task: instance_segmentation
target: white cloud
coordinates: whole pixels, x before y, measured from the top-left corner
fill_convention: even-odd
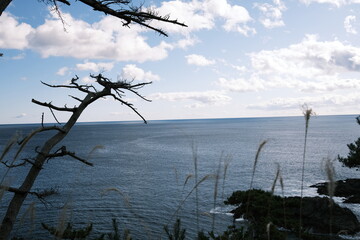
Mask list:
[[[27,114],[26,113],[22,113],[14,117],[17,118],[23,118],[27,116]]]
[[[58,75],[62,76],[66,75],[69,71],[69,68],[67,67],[63,67],[59,69],[56,73]]]
[[[339,7],[344,5],[356,3],[360,3],[360,0],[300,0],[300,2],[305,3],[303,4],[309,5],[313,3],[326,4],[335,5],[333,6]]]
[[[190,36],[190,32],[206,29],[212,29],[219,22],[226,31],[237,31],[245,35],[257,32],[246,24],[253,20],[246,9],[242,6],[229,4],[227,0],[207,0],[203,1],[193,0],[188,2],[174,1],[162,2],[160,7],[154,9],[162,15],[165,13],[170,13],[172,17],[188,23],[189,27],[186,28],[172,24],[153,22],[154,26],[163,27],[165,31],[182,33],[185,37],[177,42],[170,44],[163,41],[156,43],[149,44],[146,37],[141,34],[150,30],[133,24],[130,29],[123,27],[120,21],[110,16],[105,16],[100,20],[91,24],[73,17],[67,13],[61,13],[68,26],[66,33],[63,29],[63,25],[56,14],[51,13],[44,23],[34,28],[25,23],[20,23],[12,16],[5,12],[0,19],[0,47],[4,48],[23,49],[31,49],[37,52],[44,58],[53,56],[70,57],[81,59],[104,59],[120,61],[132,61],[141,62],[162,60],[168,56],[168,52],[176,47],[183,48],[193,45],[198,42],[196,38]]]
[[[212,16],[203,11],[202,3],[196,0],[186,2],[175,0],[177,1],[166,1],[162,2],[160,7],[154,7],[159,13],[161,15],[165,15],[170,14],[171,18],[175,18],[189,26],[185,28],[173,24],[169,24],[158,22],[154,22],[154,26],[160,27],[166,31],[171,33],[175,33],[188,34],[191,32],[196,31],[203,29],[212,29],[215,25],[214,21]]]
[[[263,81],[255,77],[253,77],[248,80],[246,80],[243,78],[231,79],[219,78],[216,84],[227,90],[237,92],[242,92],[257,91],[265,89],[265,85]]]
[[[276,98],[269,101],[253,104],[246,106],[251,109],[274,110],[285,109],[283,110],[290,109],[297,109],[305,103],[311,106],[315,109],[322,107],[341,106],[358,106],[360,103],[360,96],[357,94],[350,94],[345,96],[343,95],[324,95],[310,96],[294,98]]]
[[[63,25],[56,15],[53,15],[44,21],[46,22],[33,30],[29,25],[25,25],[29,29],[26,38],[22,37],[22,44],[13,44],[6,47],[21,49],[26,47],[35,50],[45,58],[52,56],[56,56],[71,57],[81,59],[108,59],[120,61],[136,61],[140,62],[160,60],[166,58],[168,54],[168,50],[170,50],[174,47],[163,41],[156,45],[151,46],[146,42],[146,38],[140,35],[145,29],[134,25],[130,29],[123,27],[119,20],[118,24],[113,23],[118,20],[110,16],[106,16],[99,21],[92,24],[73,18],[69,13],[62,13],[68,25],[67,32],[63,31]],[[11,29],[6,28],[5,34],[7,38],[13,39],[13,34],[18,32],[15,27]],[[0,21],[4,22],[2,17]]]
[[[357,34],[357,32],[354,26],[353,25],[354,22],[356,22],[356,16],[350,15],[346,17],[344,21],[344,27],[347,33],[353,34]]]
[[[203,105],[220,105],[228,103],[231,99],[231,98],[220,91],[206,91],[202,92],[178,92],[160,93],[156,93],[149,96],[150,99],[157,100],[178,101],[183,101],[188,100],[195,101],[201,104],[201,107]]]
[[[28,47],[28,43],[27,38],[28,35],[33,32],[33,30],[31,26],[25,23],[19,23],[15,17],[6,12],[4,12],[1,17],[0,20],[0,48],[24,49]]]
[[[360,89],[360,79],[341,79],[335,78],[331,79],[330,77],[330,79],[319,81],[315,81],[303,82],[299,81],[291,86],[303,92],[327,92],[346,89],[350,90],[359,89]]]
[[[215,17],[219,17],[225,19],[225,24],[224,22],[223,28],[227,31],[236,31],[241,33],[246,36],[256,33],[255,29],[252,28],[245,24],[253,20],[252,19],[248,11],[244,7],[237,5],[231,5],[225,0],[205,0],[202,7],[204,8],[206,12],[211,14]]]
[[[360,72],[360,48],[344,44],[338,40],[321,42],[313,35],[308,35],[302,42],[291,45],[287,48],[283,48],[271,51],[267,50],[249,54],[253,68],[260,74],[275,82],[282,78],[282,81],[289,81],[303,78],[310,79],[315,81],[323,79],[327,79],[330,77],[337,76],[341,73]]]
[[[185,56],[187,60],[187,63],[191,65],[203,66],[207,66],[210,65],[215,64],[215,62],[214,60],[210,60],[201,55],[193,54]]]
[[[243,73],[247,71],[247,68],[245,66],[241,66],[230,64],[231,67],[235,69],[241,73]]]
[[[300,2],[305,3],[307,5],[309,5],[313,3],[325,3],[335,5],[335,6],[340,7],[342,5],[346,4],[347,1],[345,0],[300,0]]]
[[[255,7],[259,9],[262,14],[260,18],[260,22],[267,28],[271,29],[272,28],[284,26],[285,24],[282,19],[282,12],[286,10],[286,8],[284,4],[281,0],[275,0],[273,1],[274,5],[272,5],[268,3],[264,3],[260,4],[261,3],[255,3]]]
[[[21,53],[17,55],[12,57],[11,59],[16,60],[20,60],[25,58],[26,54],[25,53]]]
[[[313,92],[333,92],[341,90],[360,90],[360,48],[335,40],[331,41],[319,41],[317,37],[313,35],[307,35],[301,42],[293,44],[287,47],[273,50],[264,50],[248,54],[251,62],[251,67],[238,66],[230,65],[230,66],[239,70],[240,77],[223,77],[218,79],[215,84],[228,91],[237,92],[249,92],[272,89],[294,89],[300,92],[306,93]]]
[[[248,35],[257,32],[246,24],[252,20],[249,13],[243,6],[229,4],[227,0],[208,0],[202,1],[194,0],[187,2],[177,1],[162,2],[161,6],[155,9],[162,15],[168,14],[188,24],[188,28],[182,28],[175,25],[159,23],[155,23],[156,26],[160,26],[165,30],[172,33],[177,32],[177,33],[186,34],[203,29],[211,29],[215,27],[217,21],[224,21],[222,27],[227,31],[236,31],[247,36]]]
[[[109,71],[113,69],[114,65],[114,63],[112,62],[100,62],[98,63],[86,61],[84,63],[80,64],[76,64],[76,69],[81,71],[85,71],[88,70],[94,72]]]
[[[192,46],[199,42],[199,40],[198,39],[194,37],[189,37],[189,36],[183,39],[181,39],[176,43],[174,45],[174,46],[184,49],[188,48],[186,47]]]
[[[124,79],[130,80],[134,79],[140,81],[155,81],[160,80],[160,77],[158,75],[154,74],[150,71],[145,72],[143,69],[137,67],[136,65],[132,64],[127,64],[122,70],[121,77]]]
[[[95,79],[88,76],[84,76],[86,77],[81,78],[81,81],[86,84],[91,84],[96,82],[96,80]]]

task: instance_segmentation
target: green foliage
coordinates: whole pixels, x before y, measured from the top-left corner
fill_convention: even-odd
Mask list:
[[[118,224],[115,218],[113,220],[112,218],[113,232],[111,233],[103,234],[98,238],[94,239],[97,240],[119,240],[121,239],[120,234],[119,227],[118,229]],[[123,239],[126,240],[130,240],[132,239],[129,230],[125,229]]]
[[[203,238],[198,238],[198,240],[211,240],[209,239],[218,240],[249,240],[254,239],[250,236],[250,232],[244,229],[246,228],[243,227],[237,228],[234,226],[228,226],[228,230],[224,231],[222,235],[217,236],[213,233],[215,232],[210,232],[209,235],[210,238],[206,238],[205,234]]]
[[[279,231],[277,226],[284,226],[288,223],[284,215],[283,201],[280,196],[275,196],[268,192],[257,189],[251,189],[253,190],[241,191],[237,191],[232,194],[224,204],[240,205],[234,212],[234,217],[237,218],[242,216],[249,221],[249,225],[247,229],[247,234],[250,236],[255,236],[255,239],[267,239],[269,234],[271,238],[279,240],[286,239],[286,233]],[[293,227],[298,226],[298,219],[294,219]],[[248,201],[250,194],[251,196],[251,201]],[[251,238],[242,238],[245,239],[253,239]],[[231,238],[223,238],[226,239],[233,239]]]
[[[92,230],[92,224],[91,224],[86,227],[82,229],[75,230],[70,222],[69,224],[68,222],[66,229],[63,231],[59,231],[58,229],[51,227],[47,226],[45,223],[41,223],[44,229],[46,229],[49,233],[57,238],[62,239],[68,239],[72,240],[79,239],[79,240],[84,239],[89,235]]]
[[[61,231],[55,228],[47,226],[46,224],[42,223],[41,223],[44,229],[45,229],[52,235],[57,239],[83,240],[87,239],[90,234],[92,230],[92,224],[91,224],[84,228],[80,229],[73,229],[73,225],[71,223],[67,223],[67,228],[63,231]],[[124,234],[122,239],[121,236],[116,219],[112,219],[113,232],[102,234],[98,237],[93,239],[96,240],[131,240],[130,230],[126,230],[125,229]],[[23,240],[25,239],[19,238],[14,238],[11,240]]]
[[[164,226],[164,229],[167,235],[169,240],[184,240],[185,238],[186,229],[181,229],[181,222],[178,218],[174,224],[173,228],[173,232],[171,233],[168,227],[169,226]]]
[[[343,165],[344,166],[351,168],[355,168],[359,169],[360,167],[360,138],[359,138],[353,143],[347,144],[348,149],[349,147],[349,152],[347,157],[342,157],[338,156],[338,159]],[[359,115],[356,119],[358,124],[360,125],[360,117]]]

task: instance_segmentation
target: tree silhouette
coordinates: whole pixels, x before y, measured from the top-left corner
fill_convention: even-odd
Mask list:
[[[349,152],[347,157],[340,157],[340,155],[338,155],[338,159],[343,165],[343,166],[351,168],[355,168],[359,169],[360,167],[360,137],[353,143],[347,144],[348,149],[349,147]],[[356,119],[358,124],[360,125],[360,114]]]
[[[152,26],[150,23],[153,20],[174,24],[186,27],[185,23],[181,23],[175,19],[174,20],[170,19],[170,15],[161,16],[154,10],[150,8],[144,8],[143,5],[138,6],[132,5],[132,0],[76,0],[83,3],[88,6],[93,8],[94,11],[98,11],[102,12],[107,15],[110,15],[122,20],[122,25],[130,27],[130,24],[134,23],[153,30],[161,35],[168,36],[167,33],[160,28]],[[62,20],[61,15],[59,10],[58,3],[62,3],[71,6],[71,1],[65,0],[38,0],[46,3],[52,5],[54,10],[58,13]],[[0,16],[12,1],[13,0],[2,0],[0,3]]]
[[[56,106],[49,102],[41,102],[32,98],[32,103],[49,108],[54,117],[57,121],[54,111],[67,112],[71,113],[70,119],[63,125],[57,124],[50,127],[44,126],[42,121],[41,127],[33,131],[21,141],[14,139],[6,146],[4,151],[0,156],[0,161],[10,169],[11,168],[30,164],[31,166],[27,174],[20,187],[15,187],[5,186],[0,181],[0,189],[12,192],[14,195],[9,204],[7,210],[0,227],[0,240],[7,240],[9,237],[15,223],[17,216],[24,201],[29,194],[33,194],[41,198],[41,194],[30,191],[44,164],[50,159],[65,156],[69,156],[85,164],[92,166],[92,163],[78,156],[63,146],[54,151],[55,146],[63,140],[77,121],[84,110],[91,104],[101,98],[106,97],[111,97],[122,104],[128,107],[133,111],[146,123],[145,119],[136,109],[133,105],[123,99],[127,91],[134,94],[144,100],[149,101],[137,91],[150,82],[134,84],[124,79],[119,81],[114,82],[100,74],[98,75],[90,75],[95,81],[96,86],[88,84],[84,85],[79,84],[77,76],[71,80],[70,84],[66,85],[52,85],[42,82],[45,85],[52,88],[68,88],[77,90],[86,95],[82,98],[71,96],[75,100],[79,101],[79,105],[71,108],[66,106],[62,107]],[[153,30],[161,35],[168,36],[162,29],[150,25],[150,21],[154,20],[187,27],[186,25],[175,20],[171,20],[168,15],[162,17],[156,12],[150,9],[143,9],[142,6],[134,7],[129,0],[77,0],[91,7],[96,11],[99,11],[122,20],[122,24],[129,27],[131,23],[137,24]],[[42,147],[35,149],[36,157],[28,159],[23,159],[21,163],[14,164],[19,154],[31,139],[37,134],[46,131],[53,131],[57,132],[53,136],[46,140]],[[19,148],[14,157],[10,162],[3,160],[11,147],[17,143],[19,144]],[[54,6],[56,11],[60,14],[57,3],[59,2],[70,5],[70,1],[64,0],[40,0],[46,3]],[[9,4],[13,0],[2,0],[0,3],[0,16]]]

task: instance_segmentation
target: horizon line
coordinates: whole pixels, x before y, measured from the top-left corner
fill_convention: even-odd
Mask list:
[[[156,121],[181,121],[202,120],[215,120],[236,119],[250,119],[271,118],[280,118],[299,117],[303,117],[303,115],[289,115],[285,116],[264,116],[242,117],[229,117],[219,118],[221,117],[215,118],[185,118],[163,119],[152,119],[146,120],[147,122],[148,123]],[[144,123],[144,121],[140,120],[106,120],[102,121],[80,121],[76,122],[76,124],[80,123],[81,124],[102,123],[106,124],[107,123]],[[329,114],[327,115],[316,115],[313,117],[322,117],[341,116],[356,116],[360,114]],[[42,124],[39,122],[31,122],[29,123],[0,123],[0,126],[7,125],[29,125]],[[59,124],[55,122],[51,122],[49,123],[44,123],[44,125],[55,124]],[[61,124],[65,124],[67,122],[61,122]]]

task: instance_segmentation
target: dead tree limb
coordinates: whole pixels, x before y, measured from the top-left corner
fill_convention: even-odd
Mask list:
[[[10,202],[0,228],[0,240],[6,240],[9,238],[22,204],[29,193],[44,164],[48,158],[46,157],[58,143],[62,141],[77,121],[84,110],[92,103],[100,98],[110,96],[131,109],[146,122],[145,118],[136,110],[132,104],[122,99],[124,91],[128,91],[145,100],[148,100],[136,91],[149,83],[132,84],[125,81],[112,82],[100,74],[96,76],[93,76],[102,88],[100,91],[91,85],[80,85],[77,83],[78,77],[73,78],[69,85],[52,86],[48,84],[44,84],[50,87],[63,87],[75,89],[87,94],[83,99],[75,97],[80,103],[77,107],[72,108],[55,106],[50,103],[42,102],[32,99],[34,103],[51,109],[57,111],[66,111],[72,113],[65,125],[57,129],[57,133],[48,139],[41,148],[40,153],[37,154],[29,171],[18,191],[14,191],[14,196]],[[100,11],[107,15],[110,15],[122,20],[123,26],[129,26],[133,23],[137,24],[165,36],[168,36],[163,30],[150,24],[152,20],[159,22],[169,23],[184,27],[188,27],[177,20],[173,20],[167,15],[162,16],[152,9],[143,9],[142,6],[134,7],[131,4],[131,0],[77,0],[91,7],[96,11]],[[39,132],[45,130],[39,130],[32,133],[23,140],[13,160],[13,164],[18,155],[29,141]],[[43,2],[54,5],[56,11],[60,12],[57,5],[57,1],[70,6],[70,0],[42,0]],[[0,3],[0,16],[3,12],[12,0],[2,0]]]
[[[136,109],[132,104],[122,99],[122,98],[126,91],[135,94],[143,99],[147,99],[141,95],[138,90],[151,83],[143,83],[133,84],[124,80],[122,81],[113,82],[101,74],[97,75],[91,75],[91,77],[95,79],[100,88],[100,90],[91,85],[79,85],[77,82],[77,77],[73,78],[69,85],[53,85],[45,84],[46,86],[54,88],[60,87],[76,89],[86,94],[86,96],[82,99],[76,97],[80,103],[77,107],[72,108],[64,107],[56,107],[51,103],[41,102],[34,99],[31,101],[34,103],[41,106],[48,107],[56,111],[66,111],[72,113],[67,122],[61,127],[54,126],[54,127],[41,128],[32,132],[22,141],[13,161],[11,164],[13,164],[19,154],[25,146],[37,133],[50,130],[57,130],[57,133],[48,139],[37,153],[37,154],[28,173],[20,187],[17,189],[13,189],[14,195],[10,203],[0,228],[0,240],[6,240],[8,237],[12,229],[20,209],[27,195],[31,193],[31,189],[45,162],[52,158],[64,156],[69,156],[87,165],[92,166],[93,164],[75,155],[75,153],[69,151],[64,147],[53,153],[51,153],[52,149],[65,138],[68,133],[75,124],[84,110],[92,103],[99,99],[107,96],[112,97],[117,101],[131,109],[146,123],[145,119]]]
[[[93,166],[93,163],[89,162],[86,160],[77,156],[76,155],[74,152],[67,151],[66,146],[62,146],[62,147],[55,152],[56,153],[51,154],[47,154],[46,157],[48,158],[47,161],[48,161],[53,158],[61,157],[65,156],[69,156],[89,166]]]
[[[59,107],[52,105],[52,103],[50,102],[48,103],[44,102],[40,102],[34,99],[32,99],[32,102],[39,105],[47,107],[51,109],[53,109],[59,111],[75,112],[76,110],[76,108]]]

